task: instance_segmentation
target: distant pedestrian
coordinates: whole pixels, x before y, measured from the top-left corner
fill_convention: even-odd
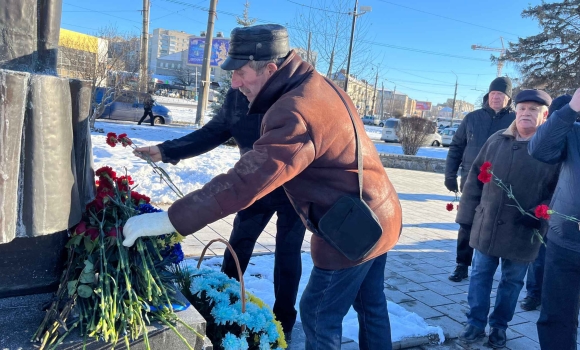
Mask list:
[[[492,348],[503,348],[506,344],[506,330],[513,317],[529,263],[535,259],[541,244],[539,238],[533,239],[536,230],[541,233],[548,227],[533,216],[521,214],[516,205],[516,201],[493,181],[485,183],[479,180],[480,168],[485,163],[490,162],[494,174],[505,183],[509,184],[517,203],[526,210],[533,212],[537,205],[549,203],[558,178],[559,164],[548,165],[533,158],[527,152],[528,142],[535,133],[538,126],[544,122],[551,100],[550,96],[542,90],[523,90],[516,97],[516,119],[507,129],[498,131],[489,138],[482,148],[474,162],[468,176],[460,203],[456,221],[473,227],[470,238],[470,245],[474,250],[473,264],[468,293],[467,325],[459,338],[466,343],[471,343],[485,336],[485,329],[489,319],[490,330],[488,342]],[[501,262],[501,275],[493,311],[490,315],[490,300],[494,275]]]
[[[580,233],[578,224],[562,216],[580,218],[580,141],[580,124],[575,122],[580,115],[580,89],[578,89],[568,104],[553,113],[532,139],[529,145],[529,152],[536,159],[551,164],[562,162],[557,187],[549,207],[561,215],[553,215],[549,218],[548,243],[546,249],[540,316],[537,323],[538,334],[540,345],[543,350],[568,350],[577,349],[577,334],[580,294]]]
[[[147,93],[143,103],[144,113],[140,120],[139,119],[138,125],[142,125],[141,124],[145,119],[148,115],[150,118],[150,122],[151,126],[154,126],[154,116],[152,110],[154,103],[155,102],[150,93]]]
[[[507,128],[515,120],[515,114],[511,107],[512,86],[510,78],[500,77],[493,80],[489,87],[489,92],[483,97],[483,107],[466,115],[454,135],[448,151],[445,170],[445,187],[450,191],[455,192],[462,191],[472,164],[480,150],[489,137],[499,130]],[[471,226],[461,224],[458,232],[456,261],[457,265],[454,272],[449,276],[449,280],[459,282],[468,277],[468,268],[471,264],[473,256],[473,250],[469,245]],[[461,166],[461,183],[458,187],[457,178],[457,173]]]
[[[542,288],[544,271],[546,247],[547,246],[543,245],[540,248],[537,258],[529,265],[526,280],[526,297],[521,301],[520,306],[522,310],[529,311],[536,310],[541,304]],[[548,113],[548,118],[551,116],[553,112],[558,110],[570,102],[572,96],[568,95],[562,95],[553,100]],[[547,237],[543,240],[547,243]]]

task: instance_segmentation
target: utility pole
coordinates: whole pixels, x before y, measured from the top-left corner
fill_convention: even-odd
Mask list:
[[[457,75],[456,76],[455,90],[454,95],[452,109],[451,119],[450,123],[450,127],[454,126],[453,125],[453,121],[455,110],[455,105],[457,92],[457,88],[458,84]]]
[[[380,106],[381,114],[381,118],[384,118],[384,82],[382,82],[381,89],[381,108]]]
[[[212,41],[214,25],[214,20],[216,13],[217,4],[218,0],[211,0],[210,4],[210,8],[208,12],[208,21],[204,46],[204,54],[201,73],[202,85],[201,93],[199,95],[195,124],[199,125],[203,125],[203,119],[207,105],[207,97],[209,92],[210,78],[210,63],[212,47]]]
[[[348,55],[346,71],[344,89],[344,91],[348,94],[349,73],[350,73],[351,58],[354,38],[355,29],[357,13],[358,0],[355,0],[355,4],[353,12],[353,16],[352,23],[350,41]]]
[[[307,63],[308,63],[314,66],[314,65],[311,61],[311,32],[309,32],[308,36],[307,53]]]
[[[147,61],[148,49],[149,15],[150,4],[149,0],[143,0],[143,8],[142,12],[143,16],[143,23],[141,39],[140,67],[139,84],[141,92],[148,92],[148,70],[147,66],[148,60]]]
[[[394,103],[395,105],[396,86],[394,86],[394,89],[392,94],[391,103],[391,117],[394,117],[394,112],[395,108]]]
[[[375,79],[374,90],[372,100],[372,105],[371,112],[374,117],[375,114],[375,105],[377,89],[378,77],[378,68],[377,70]],[[382,119],[382,116],[381,117]]]

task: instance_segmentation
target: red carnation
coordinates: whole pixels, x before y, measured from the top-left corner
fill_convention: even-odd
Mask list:
[[[75,232],[76,235],[80,235],[87,231],[87,226],[86,222],[82,221],[76,226],[74,233]]]
[[[538,205],[535,209],[535,215],[537,218],[544,219],[548,220],[550,217],[551,211],[547,205]]]
[[[109,132],[107,135],[106,142],[109,146],[114,147],[115,147],[118,141],[118,139],[116,133],[112,132]]]
[[[141,194],[135,191],[132,191],[131,194],[131,198],[133,202],[137,205],[143,204],[144,203],[148,203],[150,202],[150,198],[148,196],[144,195]],[[143,203],[140,202],[143,201]]]
[[[118,142],[122,144],[123,147],[125,147],[133,144],[131,139],[129,138],[128,137],[126,133],[123,133],[118,136]]]
[[[446,206],[446,210],[449,211],[453,211],[454,207],[455,206],[451,203],[448,203]]]
[[[477,178],[478,178],[478,180],[485,184],[485,183],[489,183],[492,179],[491,169],[492,165],[489,161],[485,161],[480,168],[480,173]]]
[[[90,237],[90,239],[94,241],[95,240],[99,237],[99,231],[97,228],[91,227],[87,229],[85,233],[85,236]]]
[[[120,227],[118,230],[116,227],[112,227],[106,235],[109,237],[118,237],[118,233],[122,232]]]
[[[106,166],[100,168],[95,172],[96,176],[101,177],[107,177],[112,180],[115,180],[116,178],[116,174],[114,170],[110,167]]]
[[[117,185],[120,191],[129,191],[130,186],[134,184],[134,182],[130,175],[126,176],[122,176],[116,179]]]

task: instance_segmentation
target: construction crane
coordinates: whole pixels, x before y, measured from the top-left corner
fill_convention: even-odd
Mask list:
[[[480,50],[489,51],[500,52],[500,54],[499,58],[497,62],[497,77],[501,76],[502,69],[504,64],[502,60],[501,60],[505,54],[506,50],[504,46],[503,39],[503,37],[500,37],[502,48],[495,48],[478,45],[471,45],[472,50]]]

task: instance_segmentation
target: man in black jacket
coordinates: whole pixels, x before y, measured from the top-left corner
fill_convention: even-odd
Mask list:
[[[275,301],[273,312],[281,323],[287,340],[289,340],[292,328],[295,322],[297,313],[294,307],[296,300],[302,270],[301,259],[301,247],[305,233],[305,227],[290,202],[283,188],[280,187],[242,211],[238,212],[234,220],[234,226],[229,241],[237,255],[243,272],[245,271],[251,257],[256,241],[275,212],[277,216],[277,225],[274,276]],[[233,137],[239,148],[241,155],[253,149],[254,142],[259,139],[263,114],[248,114],[249,100],[237,89],[230,89],[220,110],[210,121],[198,130],[178,139],[166,141],[156,146],[139,148],[135,150],[137,156],[139,152],[149,154],[152,160],[175,164],[181,160],[197,156],[212,150]],[[226,249],[222,268],[222,272],[232,278],[238,279],[237,269],[231,253]]]
[[[483,97],[483,107],[466,115],[455,134],[450,145],[446,161],[445,174],[445,186],[449,191],[456,192],[462,190],[473,162],[484,144],[491,135],[502,129],[506,129],[515,119],[515,114],[511,107],[512,86],[510,78],[505,77],[498,77],[491,82],[488,93]],[[457,243],[456,269],[449,277],[450,281],[458,282],[468,277],[468,268],[471,264],[474,249],[469,246],[470,226],[466,225],[460,225]],[[461,165],[461,183],[458,187],[457,174]]]
[[[148,93],[144,100],[143,104],[144,108],[144,113],[140,120],[139,119],[138,125],[142,125],[141,124],[145,119],[148,115],[150,118],[150,122],[151,126],[154,126],[154,116],[152,110],[152,109],[154,105],[154,101],[150,93]]]

